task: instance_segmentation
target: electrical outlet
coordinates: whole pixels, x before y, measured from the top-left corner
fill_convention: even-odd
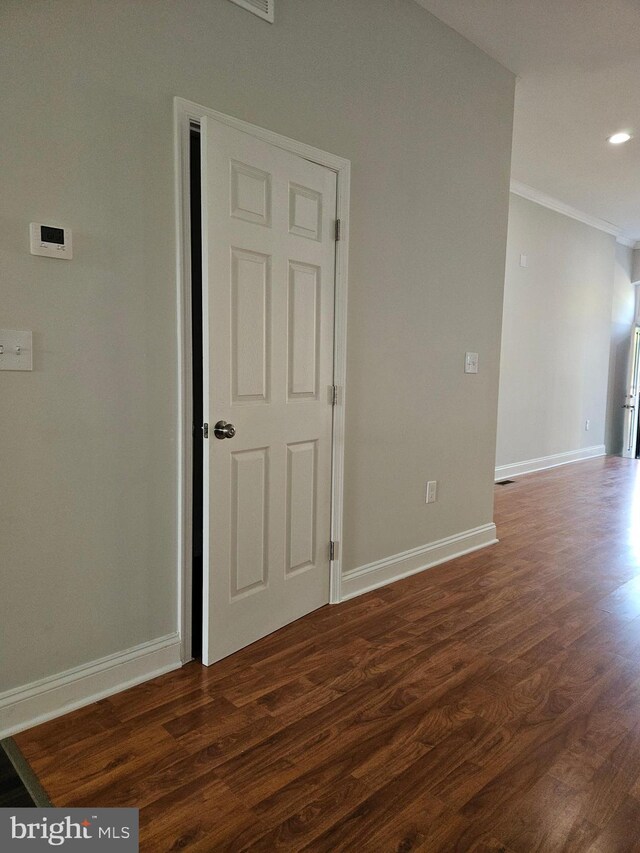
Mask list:
[[[586,419],[585,424],[585,431],[589,431],[590,427],[590,420],[588,419]]]
[[[426,502],[427,504],[435,502],[437,498],[437,481],[428,481],[426,485]]]

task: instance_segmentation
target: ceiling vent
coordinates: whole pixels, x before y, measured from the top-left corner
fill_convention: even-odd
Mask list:
[[[229,1],[251,12],[261,18],[271,23],[274,23],[274,10],[275,0],[231,0]]]

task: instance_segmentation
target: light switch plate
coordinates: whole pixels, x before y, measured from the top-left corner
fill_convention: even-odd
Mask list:
[[[465,373],[473,374],[477,374],[478,370],[479,354],[472,352],[466,352],[465,357]]]
[[[32,363],[32,332],[0,329],[0,370],[29,371],[33,370]]]

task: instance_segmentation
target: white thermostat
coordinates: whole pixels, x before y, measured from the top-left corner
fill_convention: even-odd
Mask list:
[[[71,230],[58,226],[46,225],[38,223],[30,223],[30,251],[33,255],[72,260],[72,237]]]

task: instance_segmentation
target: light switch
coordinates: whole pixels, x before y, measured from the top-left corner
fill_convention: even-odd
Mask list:
[[[29,371],[33,370],[32,363],[32,331],[0,330],[0,370]]]
[[[466,352],[465,357],[465,373],[474,374],[478,374],[478,368],[479,354],[474,352]]]

